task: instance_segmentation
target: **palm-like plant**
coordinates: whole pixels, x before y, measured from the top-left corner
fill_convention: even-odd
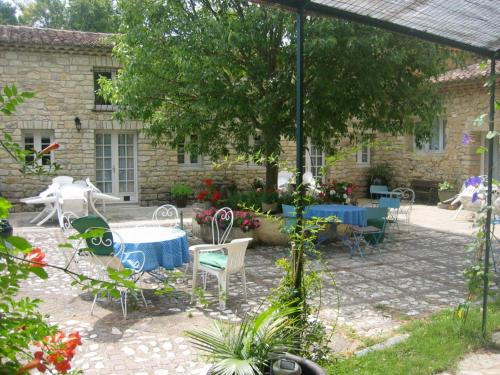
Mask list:
[[[187,331],[186,334],[195,346],[206,353],[207,359],[213,363],[212,374],[217,375],[261,375],[268,363],[270,353],[277,350],[292,350],[297,347],[297,336],[296,320],[297,308],[288,306],[272,307],[252,317],[246,317],[239,326],[215,321],[210,329]]]

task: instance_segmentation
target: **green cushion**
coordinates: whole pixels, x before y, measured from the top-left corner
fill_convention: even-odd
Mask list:
[[[200,264],[214,268],[221,269],[225,269],[227,264],[227,255],[224,254],[219,252],[207,252],[205,253],[201,253],[200,256]]]
[[[372,245],[375,245],[383,242],[385,234],[385,232],[382,234],[369,234],[365,236],[366,241]],[[380,229],[384,228],[384,223],[385,219],[381,218],[372,218],[367,220],[367,225],[376,227]]]
[[[109,225],[105,220],[98,216],[90,215],[75,219],[71,223],[72,227],[76,229],[80,234],[84,234],[88,229],[93,228],[104,228],[109,229]],[[101,245],[96,245],[92,243],[90,238],[86,240],[88,248],[94,251],[95,255],[109,255],[113,253],[113,237],[111,233],[107,232],[103,236],[103,242],[110,244],[111,245],[99,244]]]

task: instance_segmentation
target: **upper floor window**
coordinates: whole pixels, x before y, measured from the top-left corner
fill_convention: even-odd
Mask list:
[[[111,80],[115,79],[116,75],[116,69],[106,68],[94,68],[93,71],[94,82],[95,104],[95,109],[102,111],[110,111],[114,110],[114,106],[109,101],[105,100],[102,96],[98,94],[98,90],[100,89],[99,78],[104,77]]]
[[[422,143],[421,146],[416,145],[416,149],[420,152],[427,153],[435,153],[444,152],[446,145],[446,119],[438,118],[433,124],[428,142]]]
[[[307,146],[305,152],[305,172],[309,172],[312,174],[314,179],[322,179],[321,169],[324,165],[325,157],[324,153],[321,148],[313,144],[308,139]]]
[[[193,134],[194,135],[187,136],[184,143],[178,145],[177,152],[177,158],[178,164],[187,165],[197,165],[201,164],[201,157],[198,155],[190,152],[186,146],[187,144],[192,143],[196,143],[198,140],[198,136]]]
[[[356,156],[356,160],[357,164],[362,165],[368,165],[370,164],[371,156],[371,150],[369,145],[362,145],[358,150]]]
[[[32,150],[38,152],[50,145],[54,140],[53,132],[41,131],[27,131],[23,133],[23,141],[25,150]],[[49,154],[44,154],[37,162],[44,166],[49,166],[54,160],[54,153],[50,152]],[[29,164],[34,162],[34,155],[26,155],[26,163]]]

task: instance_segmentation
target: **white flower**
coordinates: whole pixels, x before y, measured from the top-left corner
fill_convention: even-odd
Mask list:
[[[330,190],[329,194],[332,195],[336,194],[336,191],[332,189],[333,190]]]
[[[345,199],[348,197],[347,194],[344,193],[343,196],[344,200]]]

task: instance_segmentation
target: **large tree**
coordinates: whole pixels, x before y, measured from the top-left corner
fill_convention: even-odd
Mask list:
[[[0,0],[0,25],[17,25],[18,21],[16,15],[16,8],[5,1],[4,0]]]
[[[21,23],[39,27],[99,32],[116,32],[118,25],[117,15],[113,0],[33,0],[21,6],[22,15],[20,17]]]
[[[248,145],[249,136],[261,133],[263,155],[280,154],[280,138],[294,139],[295,69],[295,34],[293,13],[236,0],[171,0],[167,2],[148,0],[139,3],[129,0],[120,0],[119,5],[122,16],[121,34],[116,37],[115,53],[124,66],[117,78],[104,89],[120,107],[117,117],[138,119],[144,122],[146,133],[156,142],[165,142],[174,147],[185,142],[186,135],[199,134],[198,142],[189,144],[189,151],[217,158],[233,147],[239,152],[252,152]],[[429,78],[444,71],[449,54],[447,50],[432,44],[340,20],[308,17],[305,28],[305,133],[317,144],[331,151],[337,141],[349,134],[377,130],[396,134],[414,130],[415,118],[428,119],[440,109],[439,95]],[[266,176],[268,187],[276,182],[277,169],[269,163]]]

